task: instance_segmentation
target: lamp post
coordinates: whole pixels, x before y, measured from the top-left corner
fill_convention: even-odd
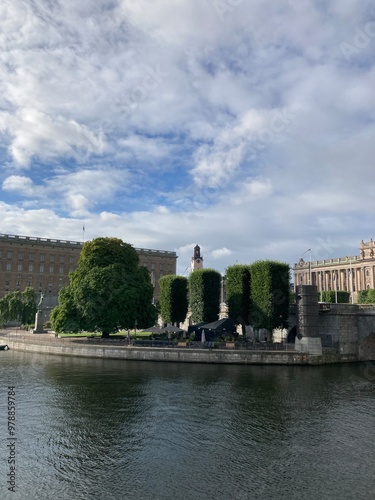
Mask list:
[[[304,252],[301,256],[301,260],[302,259],[304,255],[308,252],[310,252],[309,261],[309,283],[307,284],[311,285],[312,284],[311,281],[311,248],[310,248]]]

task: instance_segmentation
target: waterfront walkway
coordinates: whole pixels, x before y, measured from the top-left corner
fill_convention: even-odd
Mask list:
[[[284,365],[316,365],[357,361],[357,357],[340,355],[332,350],[325,350],[322,356],[315,356],[294,351],[293,345],[285,344],[284,350],[267,350],[267,346],[259,349],[239,348],[235,346],[231,348],[207,347],[201,345],[189,347],[175,346],[168,347],[142,346],[130,343],[126,340],[103,339],[99,338],[87,340],[72,338],[57,338],[54,333],[34,334],[18,330],[2,330],[0,334],[0,343],[5,343],[12,349],[29,352],[57,355],[114,359],[172,362],[197,363],[241,364]]]

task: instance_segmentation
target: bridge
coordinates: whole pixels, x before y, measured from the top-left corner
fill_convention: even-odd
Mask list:
[[[344,357],[346,356],[355,357],[360,361],[375,361],[375,304],[371,305],[359,304],[337,304],[317,303],[318,312],[317,321],[317,335],[320,337],[323,348],[331,348]],[[288,341],[292,341],[299,332],[299,314],[302,314],[298,305],[291,307],[289,318],[289,324]]]

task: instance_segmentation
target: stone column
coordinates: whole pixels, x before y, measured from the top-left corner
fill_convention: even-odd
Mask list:
[[[322,355],[322,347],[318,324],[319,318],[318,291],[316,286],[310,285],[302,285],[297,287],[297,335],[295,343],[295,350],[313,355]]]
[[[33,333],[37,334],[38,333],[47,333],[46,329],[45,331],[44,328],[44,315],[42,311],[43,310],[38,310],[35,317],[35,329],[34,327]]]

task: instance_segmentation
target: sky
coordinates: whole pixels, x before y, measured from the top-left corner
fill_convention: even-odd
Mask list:
[[[178,252],[178,274],[187,275],[194,244],[200,244],[205,266],[223,272],[230,265],[269,259],[295,264],[302,256],[318,260],[359,254],[359,241],[375,239],[375,4],[370,0],[123,0],[1,0],[0,13],[0,233],[84,241],[101,236],[117,237],[137,247]]]

